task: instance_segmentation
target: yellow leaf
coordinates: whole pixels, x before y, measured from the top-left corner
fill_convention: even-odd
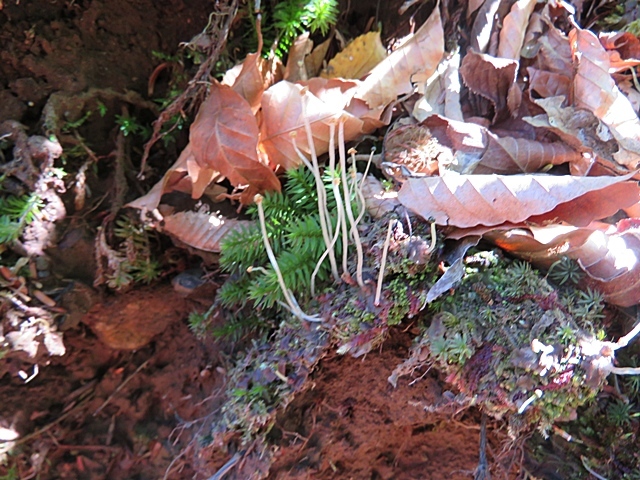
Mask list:
[[[326,78],[335,78],[356,79],[360,78],[366,74],[388,56],[380,38],[380,32],[369,32],[356,38],[346,46],[344,50],[336,55],[329,63],[326,69],[321,73],[321,77]]]

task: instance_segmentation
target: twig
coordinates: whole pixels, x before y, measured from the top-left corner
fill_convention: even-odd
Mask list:
[[[381,263],[378,279],[374,303],[375,307],[380,305],[380,301],[382,286],[382,282],[384,277],[384,273],[386,265],[386,260],[388,252],[392,230],[393,228],[394,221],[392,218],[389,222],[387,234],[384,245],[382,254]]]
[[[94,417],[107,406],[110,402],[124,387],[128,382],[144,368],[148,364],[150,359],[147,359],[128,377],[115,389],[112,393],[96,410],[93,414]]]
[[[600,480],[608,480],[604,477],[595,472],[594,470],[589,467],[587,458],[583,455],[580,456],[584,468],[592,475],[597,479]]]
[[[475,472],[474,480],[489,480],[491,477],[489,469],[486,455],[487,445],[487,434],[486,430],[487,426],[487,416],[483,411],[481,421],[480,437],[479,448],[479,459],[478,466]]]
[[[92,393],[80,401],[77,405],[60,416],[52,422],[37,430],[25,436],[15,440],[0,440],[0,444],[5,443],[10,443],[15,446],[25,443],[32,439],[37,437],[44,433],[48,432],[51,428],[60,423],[65,419],[75,412],[88,401],[92,397],[94,392],[90,392]]]

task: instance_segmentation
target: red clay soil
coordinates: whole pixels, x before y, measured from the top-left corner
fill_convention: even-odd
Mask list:
[[[368,479],[472,479],[479,460],[479,428],[475,412],[439,415],[427,414],[422,406],[442,403],[443,387],[435,372],[430,372],[411,386],[408,380],[400,380],[396,389],[386,380],[395,367],[407,356],[410,343],[410,335],[395,332],[379,351],[370,353],[363,359],[335,356],[323,360],[314,379],[312,388],[295,401],[280,418],[274,433],[283,445],[271,470],[270,479]],[[493,448],[499,451],[500,446],[496,444]]]

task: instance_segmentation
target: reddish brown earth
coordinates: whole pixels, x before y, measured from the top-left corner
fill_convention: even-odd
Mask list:
[[[229,459],[227,453],[203,447],[197,440],[205,437],[220,405],[219,395],[224,381],[219,355],[231,346],[199,342],[188,329],[186,319],[193,309],[203,310],[207,305],[177,296],[166,279],[154,286],[134,289],[125,294],[101,294],[87,315],[63,333],[67,354],[41,362],[38,375],[26,385],[16,372],[33,366],[9,359],[0,382],[0,422],[2,427],[14,427],[22,436],[7,465],[0,466],[0,475],[7,475],[13,465],[19,479],[109,479],[207,478]],[[479,418],[475,411],[437,416],[426,414],[421,407],[441,400],[444,384],[433,371],[410,387],[406,379],[394,390],[386,380],[394,367],[406,357],[412,337],[396,331],[382,349],[361,360],[330,355],[319,364],[310,387],[279,417],[270,439],[279,448],[269,479],[471,479],[478,464]],[[136,91],[146,100],[148,78],[159,62],[150,52],[174,53],[179,42],[188,41],[205,27],[211,6],[208,0],[21,0],[6,0],[0,4],[0,120],[15,119],[31,128],[31,133],[42,133],[38,121],[49,96],[57,91],[77,96],[91,88]],[[79,279],[91,284],[92,249],[73,247],[71,255],[52,254],[54,269],[67,279]],[[95,121],[84,140],[107,153],[113,146],[113,123]],[[70,224],[89,224],[89,247],[99,221],[72,213]],[[489,432],[489,450],[498,454],[504,433]],[[135,351],[107,347],[121,340]],[[107,158],[106,172],[112,167]]]

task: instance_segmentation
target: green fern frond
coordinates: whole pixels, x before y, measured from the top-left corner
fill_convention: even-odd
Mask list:
[[[312,213],[317,211],[317,191],[315,185],[315,180],[312,172],[304,166],[295,169],[291,169],[286,172],[287,181],[285,185],[285,191],[299,215],[306,213]]]
[[[217,299],[223,307],[229,308],[236,307],[244,307],[249,299],[249,289],[251,285],[251,279],[246,275],[238,280],[234,281],[230,280],[224,283],[221,288],[217,292]]]
[[[326,248],[321,228],[318,214],[316,213],[300,220],[292,225],[286,235],[286,241],[287,247],[294,251],[302,254],[309,255],[317,259],[323,254]]]
[[[19,196],[8,196],[0,199],[0,243],[8,243],[16,240],[20,236],[27,225],[34,221],[41,209],[44,205],[41,198],[35,194]]]
[[[289,289],[298,294],[298,301],[308,294],[310,286],[310,279],[317,262],[316,258],[310,255],[302,256],[297,252],[284,251],[278,258],[278,263],[286,284]],[[272,268],[268,268],[265,273],[261,274],[252,284],[249,291],[249,298],[255,302],[259,306],[265,308],[270,308],[275,306],[277,302],[284,302],[284,298],[278,282],[277,276]],[[330,268],[327,260],[325,261],[318,274],[318,278],[320,281],[328,279]]]
[[[225,236],[221,243],[221,253],[219,261],[221,269],[226,272],[233,273],[244,273],[248,267],[265,264],[268,260],[266,252],[263,245],[263,241],[259,225],[255,224],[250,227],[235,231]]]

